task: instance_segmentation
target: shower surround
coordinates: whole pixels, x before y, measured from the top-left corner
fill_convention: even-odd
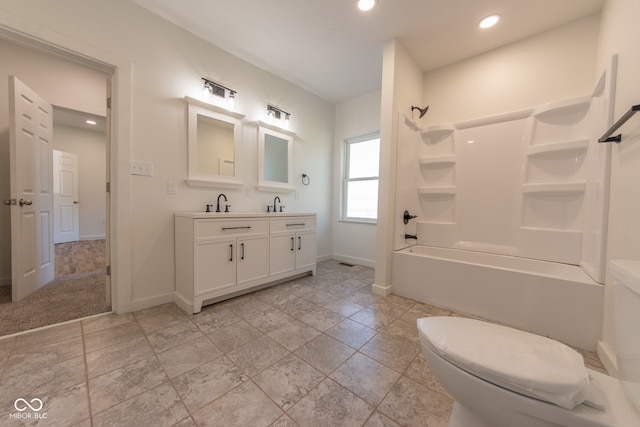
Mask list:
[[[587,301],[594,307],[590,314],[576,309],[586,317],[597,316],[598,322],[587,322],[593,330],[587,334],[594,339],[599,333],[603,290],[600,284],[604,284],[610,145],[597,143],[598,136],[612,123],[612,99],[616,61],[614,57],[610,68],[601,77],[590,95],[469,121],[418,129],[414,122],[400,113],[398,129],[398,169],[396,195],[397,216],[394,220],[394,250],[399,251],[414,243],[418,245],[499,255],[564,264],[569,268],[579,269],[587,279],[584,287],[574,287],[569,295],[562,291],[565,307],[549,314],[544,302],[559,297],[545,279],[544,273],[510,283],[502,290],[506,295],[492,295],[495,286],[483,275],[459,277],[464,283],[455,286],[448,292],[432,281],[440,276],[438,264],[424,261],[424,254],[413,264],[408,264],[396,256],[412,256],[408,251],[396,252],[392,262],[393,293],[431,303],[530,330],[536,328],[521,321],[515,313],[500,312],[488,299],[499,298],[505,306],[520,306],[530,298],[532,312],[551,317],[549,324],[571,317],[571,301]],[[484,257],[473,263],[490,269],[506,267],[491,265],[491,257]],[[406,209],[418,216],[404,225],[401,213]],[[485,298],[469,301],[467,295],[481,295],[490,292]],[[405,234],[417,234],[417,242],[404,239]],[[596,343],[590,338],[587,344],[582,339],[582,346],[592,348]],[[429,271],[421,271],[421,267],[409,267],[429,264]],[[577,318],[576,329],[582,323]],[[562,334],[571,336],[571,330]]]

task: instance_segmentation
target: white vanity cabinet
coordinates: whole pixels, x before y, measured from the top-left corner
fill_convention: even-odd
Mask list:
[[[228,214],[183,212],[175,214],[175,276],[176,282],[174,300],[184,311],[198,313],[205,301],[216,302],[295,275],[310,272],[315,275],[316,259],[315,214],[293,214],[285,216],[281,214]],[[286,242],[288,251],[283,249]]]
[[[316,230],[315,217],[303,217],[293,216],[291,217],[271,218],[270,243],[270,275],[276,276],[298,271],[303,272],[311,269],[315,276],[316,254]]]

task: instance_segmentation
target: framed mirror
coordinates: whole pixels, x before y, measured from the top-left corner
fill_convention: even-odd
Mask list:
[[[243,186],[239,171],[241,156],[239,155],[242,135],[242,121],[244,115],[230,111],[218,106],[189,97],[185,97],[188,107],[188,176],[187,183],[194,186],[224,188],[239,188]]]
[[[257,189],[261,191],[280,192],[290,192],[294,191],[293,182],[293,142],[295,133],[277,127],[264,122],[259,122],[258,131],[258,184]]]

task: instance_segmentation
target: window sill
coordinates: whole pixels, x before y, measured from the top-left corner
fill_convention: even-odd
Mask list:
[[[374,225],[377,225],[377,219],[357,218],[342,218],[338,220],[340,221],[338,222],[357,223]]]

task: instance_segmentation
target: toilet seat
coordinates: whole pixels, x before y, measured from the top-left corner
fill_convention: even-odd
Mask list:
[[[492,324],[472,319],[452,317],[430,317],[417,320],[421,343],[449,362],[470,373],[494,384],[518,393],[554,404],[567,409],[572,409],[587,398],[590,387],[589,374],[579,353],[567,346],[554,340],[504,326]]]

